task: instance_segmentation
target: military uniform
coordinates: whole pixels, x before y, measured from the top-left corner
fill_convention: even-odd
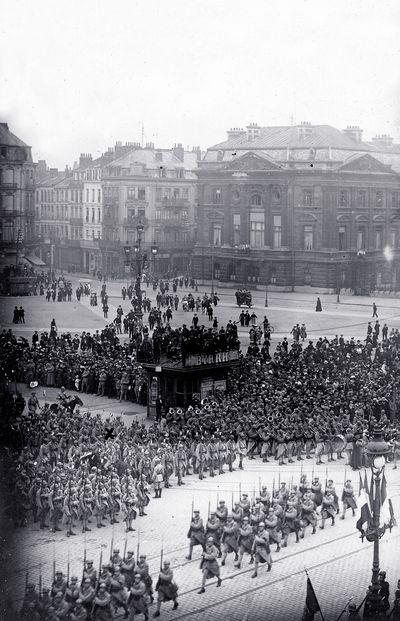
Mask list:
[[[238,559],[238,536],[239,528],[233,519],[231,515],[227,517],[227,521],[223,528],[222,536],[221,540],[223,544],[223,549],[221,565],[224,566],[226,558],[228,553],[235,552],[235,561],[239,560]]]
[[[252,549],[255,559],[255,567],[253,575],[252,573],[252,578],[257,577],[258,571],[258,567],[259,563],[267,563],[268,567],[267,571],[270,571],[272,566],[272,560],[269,542],[269,533],[265,530],[263,522],[261,522],[257,533],[254,537],[253,547]]]
[[[203,573],[202,586],[198,593],[200,594],[205,592],[205,586],[206,580],[217,576],[217,587],[221,586],[220,571],[217,559],[218,555],[218,549],[213,545],[213,540],[211,537],[206,541],[205,549],[202,556],[203,556],[200,567]]]
[[[174,601],[173,610],[178,608],[177,594],[178,588],[173,579],[173,573],[170,568],[170,564],[168,561],[164,561],[163,566],[160,572],[156,586],[157,596],[158,594],[157,603],[157,610],[153,616],[156,617],[160,616],[161,602]]]
[[[193,547],[200,545],[204,548],[205,536],[203,521],[200,517],[199,511],[195,510],[193,515],[187,537],[190,539],[189,553],[186,557],[189,561],[192,556]]]

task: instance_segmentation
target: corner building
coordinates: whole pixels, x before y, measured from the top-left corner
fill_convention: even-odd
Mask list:
[[[297,126],[279,127],[261,127],[253,123],[245,129],[233,129],[228,132],[227,140],[208,149],[196,172],[198,179],[198,240],[194,254],[194,274],[200,280],[214,278],[215,283],[235,283],[239,286],[275,285],[290,288],[307,285],[334,289],[348,288],[360,293],[365,293],[375,289],[400,290],[399,244],[400,238],[400,145],[393,145],[390,136],[378,136],[370,142],[363,142],[360,127],[350,127],[342,131],[329,126],[303,123]]]

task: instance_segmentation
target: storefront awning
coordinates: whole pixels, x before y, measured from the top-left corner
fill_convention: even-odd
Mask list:
[[[39,267],[47,266],[46,265],[40,258],[35,255],[31,254],[33,255],[25,255],[24,258],[27,261],[32,265]]]

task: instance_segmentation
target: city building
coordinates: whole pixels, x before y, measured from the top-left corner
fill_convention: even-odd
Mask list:
[[[264,127],[252,123],[245,129],[233,129],[228,132],[227,140],[209,148],[197,169],[198,185],[197,243],[194,252],[193,262],[195,278],[247,286],[275,285],[284,287],[313,286],[335,289],[348,288],[360,293],[378,288],[392,290],[400,288],[400,145],[394,145],[389,137],[376,137],[372,142],[363,142],[361,128],[351,126],[342,131],[330,126],[304,123],[296,126]]]
[[[35,238],[34,209],[35,183],[35,165],[32,160],[31,147],[27,145],[10,131],[7,123],[1,122],[0,127],[0,248],[1,262],[2,266],[13,265],[26,259],[30,265],[35,263],[34,251],[37,243]]]
[[[181,144],[177,144],[171,149],[156,149],[153,143],[148,143],[142,148],[138,143],[129,144],[127,151],[104,168],[102,179],[104,219],[104,240],[118,240],[125,245],[133,246],[137,240],[137,227],[139,223],[144,226],[142,245],[144,252],[148,251],[148,267],[160,274],[190,273],[191,259],[195,234],[195,216],[197,200],[195,171],[201,156],[200,148],[185,151]],[[151,247],[157,248],[157,254],[150,255]]]

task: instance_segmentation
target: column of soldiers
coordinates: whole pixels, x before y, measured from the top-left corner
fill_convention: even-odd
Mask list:
[[[266,486],[260,486],[259,495],[250,500],[247,493],[240,494],[240,500],[232,502],[232,509],[228,511],[225,501],[220,500],[215,511],[210,511],[210,506],[205,524],[198,510],[193,510],[188,534],[189,546],[188,560],[192,559],[193,549],[197,546],[202,547],[202,558],[201,565],[203,580],[199,593],[204,593],[206,580],[212,577],[217,577],[217,587],[221,585],[220,570],[217,559],[221,557],[221,566],[225,566],[229,555],[234,554],[234,567],[241,568],[244,556],[249,557],[249,564],[254,565],[253,579],[257,577],[259,564],[265,563],[269,572],[272,566],[271,545],[276,544],[275,553],[287,546],[290,534],[294,534],[296,543],[305,536],[306,528],[310,526],[312,535],[316,533],[318,518],[321,522],[319,528],[324,529],[327,518],[334,525],[336,516],[339,512],[339,500],[332,480],[326,480],[324,491],[318,477],[313,477],[309,484],[306,475],[302,475],[299,484],[287,487],[286,482],[279,483],[278,488],[270,493]],[[340,518],[345,519],[347,509],[351,508],[353,516],[357,505],[351,480],[345,480],[342,493],[342,514]]]
[[[42,587],[40,576],[38,592],[35,585],[27,580],[24,599],[20,614],[21,621],[111,621],[122,611],[123,618],[132,621],[138,615],[143,615],[146,621],[149,617],[149,606],[154,600],[153,582],[145,554],[139,554],[139,543],[136,561],[132,550],[126,550],[126,543],[122,557],[119,549],[112,547],[109,563],[102,564],[102,554],[98,569],[95,568],[92,560],[85,558],[81,577],[75,576],[69,577],[69,564],[66,576],[62,571],[54,569],[53,581],[51,587]],[[169,560],[161,561],[160,570],[156,586],[157,597],[156,610],[152,617],[159,617],[162,603],[172,601],[174,611],[178,608],[178,588],[175,582]]]

